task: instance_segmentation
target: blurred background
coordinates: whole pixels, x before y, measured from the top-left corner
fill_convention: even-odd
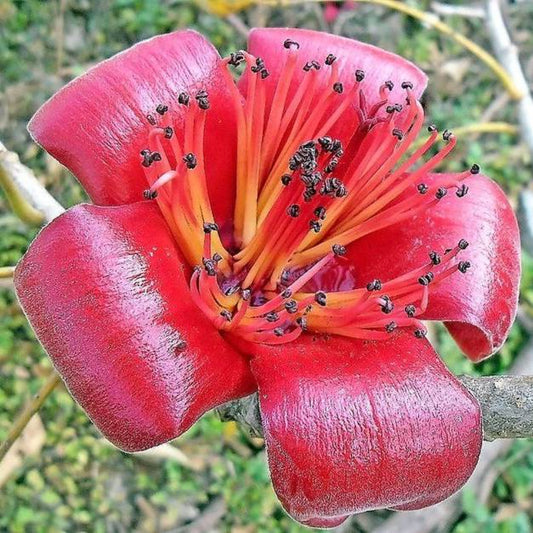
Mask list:
[[[452,128],[459,136],[458,146],[442,170],[459,171],[476,162],[505,189],[514,205],[528,205],[527,188],[532,176],[532,156],[517,126],[517,105],[494,72],[463,46],[434,27],[434,21],[441,21],[490,52],[493,48],[481,4],[411,0],[404,4],[427,13],[425,21],[382,5],[347,1],[279,6],[251,5],[245,0],[199,0],[197,4],[175,0],[96,0],[0,0],[0,141],[21,158],[65,207],[86,200],[83,192],[71,175],[33,144],[25,128],[29,118],[51,94],[92,65],[142,39],[179,28],[193,27],[208,37],[223,54],[245,47],[247,28],[254,26],[292,26],[318,29],[353,37],[398,53],[417,63],[429,74],[430,82],[424,101],[427,117],[441,129]],[[108,445],[63,388],[58,387],[29,425],[28,431],[0,465],[0,532],[227,532],[236,533],[308,531],[288,519],[278,504],[269,482],[261,438],[252,438],[233,423],[222,423],[215,414],[208,414],[176,444],[138,456],[127,455]],[[440,524],[442,533],[508,533],[533,531],[533,439],[501,444],[482,481],[465,489],[452,511]],[[51,370],[19,307],[9,280],[0,280],[0,440],[4,439],[12,421]],[[455,373],[504,374],[525,349],[533,326],[533,259],[524,251],[520,316],[503,350],[490,360],[474,367],[458,351],[443,329],[433,331],[440,352]],[[0,190],[0,266],[15,265],[38,229],[17,220]],[[513,40],[519,51],[524,73],[533,81],[533,1],[501,4]],[[337,529],[343,532],[373,532],[386,525],[390,515],[387,511],[363,514]]]

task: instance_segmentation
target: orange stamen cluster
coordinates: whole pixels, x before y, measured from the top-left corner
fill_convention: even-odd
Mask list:
[[[233,241],[238,251],[232,254],[223,247],[212,212],[206,182],[204,159],[204,134],[206,114],[210,109],[209,96],[203,89],[194,95],[180,93],[177,103],[186,109],[183,142],[177,140],[172,124],[163,123],[167,108],[161,104],[156,110],[162,125],[151,114],[147,117],[152,127],[147,148],[140,153],[150,187],[145,193],[146,199],[156,199],[193,271],[190,282],[192,297],[217,328],[254,342],[276,344],[292,341],[306,330],[367,339],[382,339],[399,327],[410,327],[420,338],[426,331],[419,318],[427,308],[431,288],[455,272],[466,272],[471,264],[455,258],[469,244],[462,239],[454,249],[429,253],[430,261],[391,281],[374,280],[365,287],[335,292],[310,292],[305,287],[320,272],[341,261],[348,245],[364,236],[410,218],[438,204],[453,188],[459,199],[469,191],[462,180],[480,170],[476,165],[447,183],[441,180],[430,186],[422,181],[453,149],[456,139],[448,130],[443,133],[446,146],[412,171],[412,167],[437,143],[438,131],[431,125],[427,141],[409,155],[409,149],[422,127],[425,115],[408,82],[402,84],[406,100],[401,104],[388,100],[394,84],[387,80],[379,89],[379,103],[369,107],[364,88],[364,72],[356,71],[350,88],[339,81],[336,58],[330,53],[323,62],[301,60],[298,43],[287,39],[285,61],[268,110],[265,81],[270,74],[263,60],[241,51],[223,60],[228,67],[245,64],[246,99],[241,95],[226,69],[227,81],[231,84],[238,128],[234,230]],[[349,107],[357,111],[351,136],[342,142],[329,134]],[[297,89],[290,87],[297,68],[305,71]]]

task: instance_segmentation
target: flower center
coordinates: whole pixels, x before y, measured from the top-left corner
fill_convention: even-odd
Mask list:
[[[147,119],[153,128],[141,157],[149,187],[144,193],[146,199],[156,199],[185,257],[194,269],[190,281],[191,295],[218,329],[229,331],[251,341],[272,344],[290,342],[305,330],[369,339],[382,339],[399,327],[410,327],[419,338],[427,331],[418,318],[427,308],[430,288],[455,272],[466,273],[471,263],[456,258],[469,244],[464,240],[448,250],[430,251],[427,264],[414,266],[408,273],[384,283],[377,279],[359,289],[349,280],[349,289],[327,292],[308,289],[324,272],[341,265],[348,245],[364,236],[410,218],[437,205],[452,189],[460,199],[469,191],[462,180],[480,171],[477,165],[447,181],[440,179],[428,186],[422,179],[452,151],[456,138],[447,130],[442,133],[446,146],[424,162],[419,162],[438,140],[437,128],[429,126],[429,137],[419,148],[409,150],[423,126],[424,113],[407,80],[401,84],[406,96],[403,104],[389,101],[393,83],[386,80],[380,88],[378,102],[371,106],[364,87],[364,72],[357,70],[349,87],[339,81],[337,60],[331,53],[322,61],[300,57],[299,44],[289,39],[283,44],[286,54],[282,71],[273,93],[272,104],[267,106],[266,80],[270,72],[262,59],[240,51],[223,60],[229,68],[224,72],[233,91],[232,100],[238,125],[235,208],[231,251],[224,246],[210,204],[204,164],[204,128],[210,104],[206,90],[178,94],[177,105],[185,106],[184,134],[179,142],[172,124],[165,123],[166,105],[159,105]],[[339,139],[332,134],[348,110],[356,112],[351,132]],[[244,79],[245,99],[233,82],[229,66],[245,65]],[[291,84],[298,68],[303,70],[303,79],[291,96]]]

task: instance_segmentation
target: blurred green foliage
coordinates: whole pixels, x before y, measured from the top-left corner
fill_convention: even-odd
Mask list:
[[[9,480],[0,489],[0,530],[12,533],[69,531],[111,532],[132,531],[193,531],[196,518],[208,516],[213,520],[212,530],[239,533],[305,531],[282,513],[270,485],[261,445],[209,413],[176,444],[189,457],[189,467],[172,460],[150,460],[126,455],[104,443],[92,424],[64,389],[57,389],[39,413],[47,433],[39,453],[28,456],[12,472]],[[42,2],[38,0],[0,0],[0,139],[40,175],[52,193],[66,206],[81,202],[86,196],[74,179],[33,145],[24,126],[37,107],[62,85],[94,63],[144,38],[180,27],[193,27],[206,34],[223,53],[245,46],[244,39],[228,21],[201,11],[189,2],[174,0],[155,2],[147,0],[76,0]],[[501,88],[490,72],[460,47],[416,21],[368,5],[344,12],[329,26],[321,17],[321,7],[310,5],[287,10],[255,7],[242,14],[242,20],[248,25],[294,25],[340,32],[396,51],[418,63],[429,73],[431,82],[424,100],[429,118],[440,127],[454,127],[486,120],[515,120],[512,106],[506,104]],[[533,448],[531,442],[517,442],[498,466],[499,475],[488,503],[480,503],[472,493],[464,492],[463,513],[453,533],[530,533],[533,504]],[[0,289],[0,439],[4,437],[12,419],[31,393],[36,391],[51,366],[33,335],[10,289]],[[507,190],[512,199],[531,178],[531,161],[513,135],[473,135],[461,140],[454,159],[446,165],[448,170],[462,169],[476,161]],[[437,337],[443,357],[456,373],[503,373],[526,340],[526,334],[517,324],[499,355],[475,367],[463,357],[442,327],[437,327]],[[0,195],[0,266],[15,264],[35,234],[9,214],[6,203]],[[513,16],[514,30],[525,56],[533,52],[532,13],[527,9],[524,16]],[[472,36],[488,49],[479,21],[452,17],[448,22],[458,31]],[[533,302],[533,260],[525,256],[522,298],[527,313]],[[414,5],[427,9],[427,3],[413,0]],[[353,531],[364,531],[364,525],[353,524]],[[377,522],[387,513],[377,513]]]

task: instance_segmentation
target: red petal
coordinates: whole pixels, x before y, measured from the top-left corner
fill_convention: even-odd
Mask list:
[[[251,366],[258,382],[261,411],[273,486],[284,507],[296,520],[309,525],[337,525],[349,514],[386,507],[418,508],[439,502],[458,490],[466,481],[476,465],[482,440],[480,408],[476,400],[447,370],[426,340],[419,340],[406,333],[397,333],[388,341],[368,342],[337,337],[321,338],[304,335],[295,343],[278,347],[261,347]]]
[[[420,69],[406,59],[376,47],[347,38],[311,30],[288,28],[255,28],[250,33],[248,48],[253,55],[263,59],[270,74],[264,81],[267,89],[267,107],[272,104],[275,88],[280,78],[286,55],[283,44],[286,39],[295,40],[300,46],[298,53],[300,58],[288,96],[294,95],[306,74],[301,68],[307,61],[316,60],[322,65],[322,86],[325,92],[328,76],[323,62],[328,54],[336,56],[339,69],[339,79],[347,88],[352,86],[355,81],[354,72],[359,69],[365,71],[365,78],[362,85],[369,107],[380,101],[379,88],[386,81],[391,80],[395,85],[390,97],[391,102],[405,104],[405,92],[401,87],[402,82],[409,81],[414,85],[413,92],[417,97],[422,94],[427,84],[427,77]],[[343,115],[342,119],[331,134],[343,140],[353,133],[356,114],[355,106],[351,106]],[[241,88],[246,88],[245,76],[240,83]]]
[[[427,254],[433,250],[441,252],[456,245],[462,237],[469,242],[469,247],[460,253],[458,260],[469,260],[473,267],[465,274],[455,273],[436,286],[430,286],[429,307],[422,318],[443,321],[463,351],[474,361],[479,361],[497,350],[505,341],[516,313],[520,278],[520,245],[518,227],[514,213],[505,195],[498,185],[487,177],[476,175],[463,182],[471,189],[465,197],[458,199],[452,191],[432,209],[401,223],[371,234],[349,246],[347,255],[359,287],[376,278],[386,281],[430,262]],[[436,179],[446,178],[446,175],[433,175],[421,180],[429,184]]]
[[[20,302],[38,337],[74,396],[105,436],[120,448],[130,451],[144,449],[162,443],[184,432],[203,413],[216,405],[251,392],[254,386],[247,361],[224,341],[191,299],[184,273],[184,267],[165,222],[154,204],[139,203],[113,208],[80,205],[70,210],[46,227],[33,243],[16,270],[15,284]],[[183,339],[186,343],[185,349],[179,345]]]
[[[29,129],[34,139],[75,174],[96,204],[117,205],[139,201],[147,185],[141,165],[140,150],[146,148],[149,125],[145,116],[150,113],[159,119],[155,109],[158,104],[169,105],[169,111],[159,122],[174,126],[181,138],[184,108],[176,102],[180,91],[208,90],[211,105],[207,117],[205,150],[208,182],[216,218],[222,222],[233,214],[236,128],[233,106],[228,104],[231,94],[225,80],[217,51],[204,37],[193,31],[179,31],[142,42],[98,65],[66,86],[41,107],[30,122]]]

